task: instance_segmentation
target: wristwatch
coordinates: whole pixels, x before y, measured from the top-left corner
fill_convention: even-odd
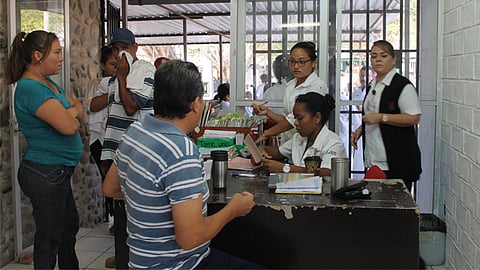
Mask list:
[[[290,171],[290,165],[287,163],[285,163],[282,169],[284,173],[289,173]]]
[[[383,123],[388,122],[388,115],[386,114],[382,114],[382,119],[381,119]]]

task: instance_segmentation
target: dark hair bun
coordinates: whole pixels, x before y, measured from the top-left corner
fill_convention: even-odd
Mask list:
[[[328,94],[326,94],[325,97],[327,105],[330,110],[333,110],[335,107],[335,101],[332,95]]]

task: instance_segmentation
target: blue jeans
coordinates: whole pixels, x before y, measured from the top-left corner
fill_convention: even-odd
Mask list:
[[[58,254],[58,265],[59,269],[79,269],[79,265],[75,250],[76,239],[76,235],[79,229],[79,218],[72,192],[70,180],[73,173],[74,167],[70,167],[61,165],[43,165],[31,161],[23,160],[18,171],[18,178],[19,184],[23,192],[30,198],[33,208],[33,214],[36,225],[36,229],[34,243],[34,269],[53,269],[56,264],[56,259]]]

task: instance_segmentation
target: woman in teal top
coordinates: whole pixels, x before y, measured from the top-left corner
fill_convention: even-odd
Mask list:
[[[7,82],[13,83],[17,82],[14,99],[14,106],[19,128],[26,138],[28,145],[18,172],[18,179],[21,189],[31,200],[36,228],[34,244],[34,269],[51,269],[55,267],[58,254],[58,268],[63,269],[79,269],[78,261],[75,251],[76,236],[79,226],[79,217],[73,197],[70,180],[74,170],[82,155],[82,144],[79,132],[80,122],[83,115],[83,109],[82,104],[66,94],[64,90],[48,77],[59,73],[63,61],[61,44],[55,34],[43,31],[34,31],[27,35],[23,32],[17,34],[12,44],[12,48],[5,70]]]

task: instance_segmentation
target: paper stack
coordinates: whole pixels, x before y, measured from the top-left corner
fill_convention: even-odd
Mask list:
[[[278,175],[278,181],[276,185],[275,193],[282,193],[305,194],[322,194],[322,179],[318,176],[313,176],[313,174],[293,173],[282,173]]]

